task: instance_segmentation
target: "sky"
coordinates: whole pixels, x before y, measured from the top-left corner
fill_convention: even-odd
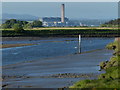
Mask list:
[[[2,5],[2,13],[15,14],[27,14],[36,16],[41,17],[60,17],[61,15],[61,4],[65,3],[65,16],[69,18],[76,19],[80,18],[81,20],[81,18],[94,19],[110,19],[117,18],[118,16],[118,3],[116,2],[3,2]]]

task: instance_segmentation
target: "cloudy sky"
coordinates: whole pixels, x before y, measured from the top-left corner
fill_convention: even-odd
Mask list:
[[[1,13],[16,14],[27,14],[36,16],[40,17],[44,17],[46,16],[51,17],[55,16],[53,17],[60,17],[61,13],[60,14],[61,8],[61,4],[64,3],[65,5],[65,16],[69,18],[76,18],[74,19],[80,18],[97,19],[104,19],[117,18],[118,16],[118,3],[116,2],[3,2],[2,5],[2,10],[3,12]]]

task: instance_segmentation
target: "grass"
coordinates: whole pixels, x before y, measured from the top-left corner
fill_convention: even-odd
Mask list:
[[[72,88],[120,88],[119,83],[120,79],[113,79],[115,80],[109,79],[98,79],[96,80],[83,80],[79,82],[78,82],[73,86],[69,87]]]
[[[120,42],[114,41],[114,42],[107,45],[106,48],[109,49],[115,49],[113,50],[118,51],[118,49],[120,49],[119,46],[120,48]],[[116,47],[117,47],[117,48],[116,49]],[[120,50],[119,50],[119,51],[120,51]]]
[[[113,90],[119,90],[120,88],[119,81],[120,83],[120,70],[119,72],[120,66],[119,64],[120,60],[120,54],[115,54],[115,56],[111,57],[109,61],[105,62],[101,62],[100,66],[103,66],[102,70],[103,69],[107,72],[100,75],[99,76],[97,80],[84,80],[76,82],[73,86],[70,86],[70,88],[81,88],[83,89],[88,88],[95,89],[99,90],[100,88],[104,89],[102,88],[106,89],[104,88],[108,89],[111,88]],[[111,43],[106,46],[108,49],[113,49],[113,46],[115,46],[114,50],[116,51],[114,52],[118,52],[120,51],[119,46],[120,48],[120,44],[117,43],[120,43],[119,41],[115,41],[114,43]]]
[[[31,28],[31,30],[39,30],[52,29],[118,29],[118,27],[98,27],[100,26],[96,27],[86,27],[82,26],[84,27],[80,26],[76,26],[78,27],[39,27]],[[3,29],[6,30],[10,30],[14,28],[5,28],[7,29]],[[1,31],[3,28],[0,28]],[[26,28],[26,30],[27,30],[27,29]]]
[[[42,28],[43,27],[39,28],[33,28],[33,30],[41,30],[54,29],[67,29],[65,30],[70,29],[118,29],[118,27],[46,27]]]
[[[118,32],[119,33],[117,29],[89,29],[91,28],[85,29],[74,29],[76,28],[70,29],[64,29],[66,28],[62,29],[55,29],[57,28],[52,29],[44,28],[45,30],[40,29],[38,30],[35,29],[34,31],[34,29],[30,30],[24,30],[24,32],[20,33],[16,32],[13,30],[2,30],[2,33],[1,31],[3,37],[8,36],[8,37],[11,36],[75,36],[79,34],[81,34],[84,38],[84,36],[87,37],[110,37],[119,36]]]

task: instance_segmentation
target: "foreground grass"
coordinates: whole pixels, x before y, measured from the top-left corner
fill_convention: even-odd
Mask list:
[[[103,89],[108,88],[113,88],[113,90],[116,90],[116,88],[119,89],[120,87],[119,83],[120,81],[120,70],[119,72],[120,66],[119,64],[120,60],[120,53],[119,55],[120,49],[119,50],[120,44],[119,44],[120,42],[115,41],[115,42],[108,45],[107,46],[108,49],[114,49],[115,51],[115,53],[113,57],[112,56],[110,60],[105,62],[101,62],[100,67],[106,71],[106,73],[99,75],[98,79],[96,80],[83,80],[76,83],[72,86],[69,88],[97,88],[95,89],[101,88],[105,88]]]

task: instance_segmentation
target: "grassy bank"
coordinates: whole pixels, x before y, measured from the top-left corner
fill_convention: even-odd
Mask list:
[[[78,29],[74,28],[70,28],[72,29],[66,28],[68,29],[62,28],[58,28],[60,29],[55,28],[51,29],[53,28],[49,29],[48,28],[44,30],[40,29],[25,30],[22,32],[17,32],[14,30],[2,30],[2,32],[1,32],[3,37],[8,37],[23,36],[37,36],[41,37],[39,36],[43,37],[56,36],[78,36],[76,35],[80,34],[84,37],[115,37],[119,36],[119,32],[118,31],[120,30],[116,29],[98,29],[92,28],[82,29],[76,28]]]
[[[106,88],[110,89],[108,88],[114,88],[111,90],[116,90],[116,88],[119,89],[120,87],[119,83],[120,79],[120,75],[119,77],[120,73],[119,69],[120,67],[119,63],[120,61],[120,51],[119,46],[120,48],[120,42],[118,41],[113,42],[115,43],[111,43],[106,46],[108,49],[114,49],[114,51],[115,51],[113,55],[115,56],[111,57],[109,61],[101,62],[100,65],[101,70],[105,70],[107,72],[100,75],[99,76],[97,80],[83,80],[76,83],[72,86],[69,88],[84,88],[82,89],[87,88],[95,88],[93,89],[97,88],[95,89],[102,88]]]

